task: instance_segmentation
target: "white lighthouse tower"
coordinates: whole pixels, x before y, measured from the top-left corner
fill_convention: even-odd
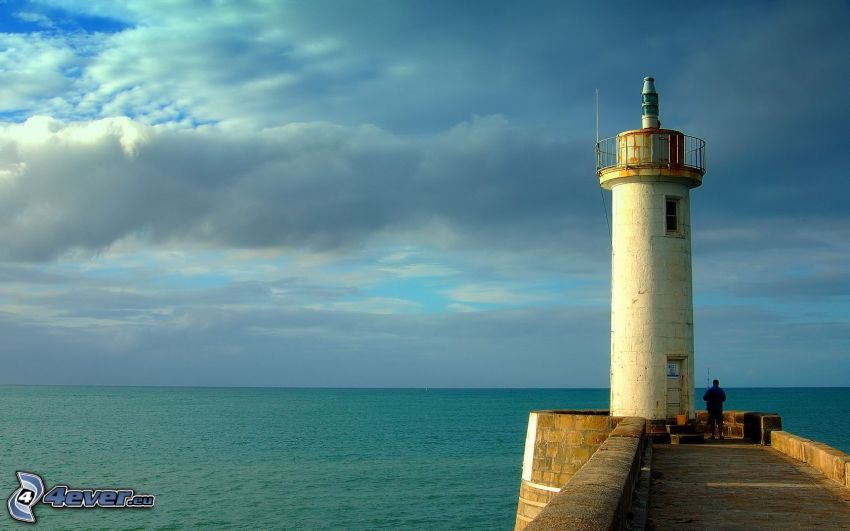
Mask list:
[[[639,416],[661,424],[680,415],[694,418],[694,358],[690,207],[689,200],[690,190],[700,185],[705,171],[705,142],[677,131],[660,128],[658,98],[653,77],[646,77],[642,93],[642,128],[623,132],[597,143],[597,171],[601,187],[612,191],[612,220],[611,396],[610,407],[612,416]]]

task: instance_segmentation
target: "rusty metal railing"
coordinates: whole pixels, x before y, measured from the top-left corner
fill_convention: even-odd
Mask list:
[[[703,173],[705,172],[705,140],[673,131],[655,132],[630,132],[600,140],[596,145],[596,165],[597,173],[610,168],[648,167],[665,166],[670,168],[681,167],[695,169]]]

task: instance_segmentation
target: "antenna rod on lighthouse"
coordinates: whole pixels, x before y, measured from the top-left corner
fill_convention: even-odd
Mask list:
[[[599,90],[600,89],[596,88],[596,139],[597,145],[599,142]]]

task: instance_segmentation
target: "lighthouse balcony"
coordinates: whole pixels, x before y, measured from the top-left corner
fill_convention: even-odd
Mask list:
[[[623,132],[616,136],[600,140],[596,146],[596,169],[599,176],[614,171],[648,169],[685,170],[687,174],[695,172],[701,177],[705,172],[705,141],[696,137],[686,135],[675,130],[648,128]]]

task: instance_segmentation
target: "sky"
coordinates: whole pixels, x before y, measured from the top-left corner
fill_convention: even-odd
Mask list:
[[[26,1],[0,1],[0,384],[384,387],[608,387],[609,375],[610,277],[609,192],[600,191],[594,166],[595,90],[599,90],[599,129],[603,137],[639,127],[642,78],[655,76],[663,125],[706,139],[708,172],[691,197],[697,386],[709,372],[726,386],[845,386],[850,380],[850,43],[848,2],[767,2],[655,3],[450,1]]]

